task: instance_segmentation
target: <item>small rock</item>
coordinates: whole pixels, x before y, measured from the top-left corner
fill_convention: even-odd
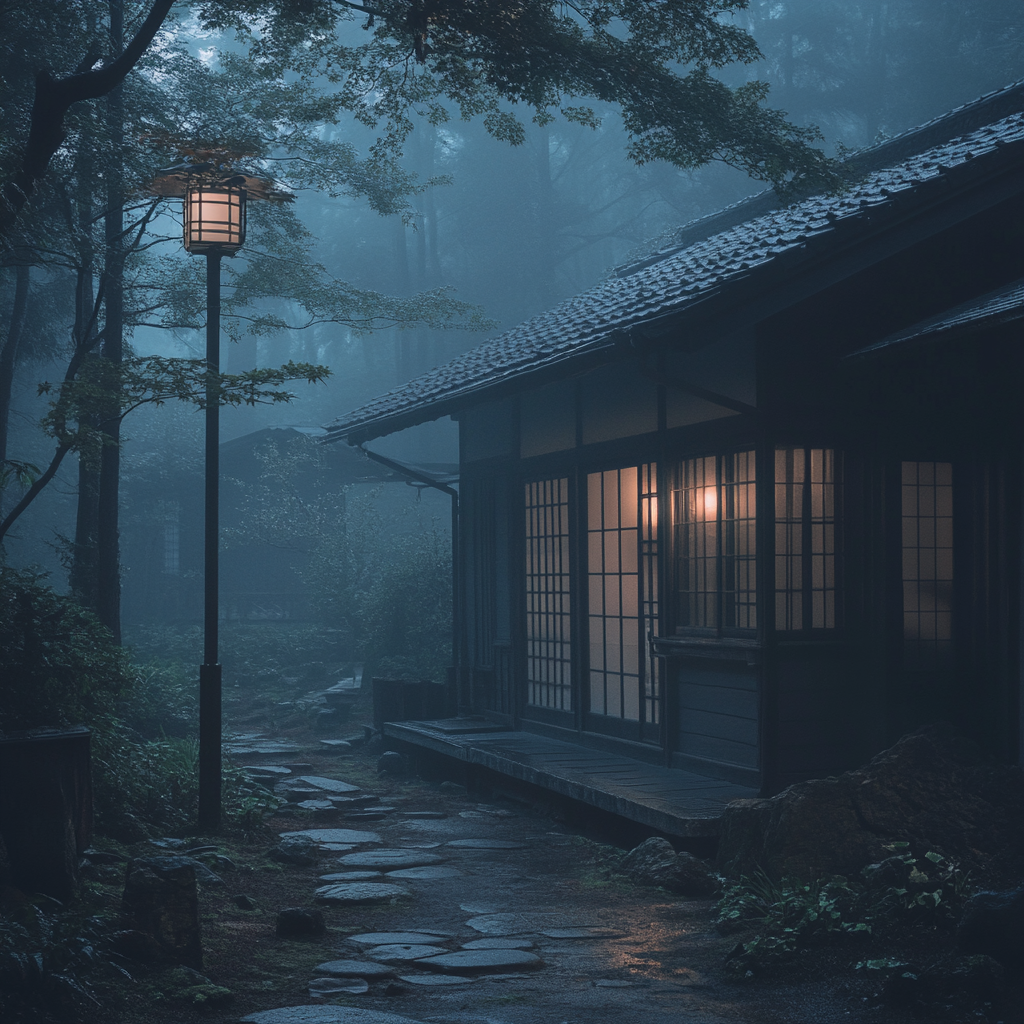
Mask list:
[[[443,794],[449,796],[462,797],[466,796],[468,792],[465,786],[451,781],[446,780],[440,784],[439,791]]]
[[[1016,889],[1002,892],[989,891],[977,893],[969,899],[957,931],[957,946],[964,954],[983,954],[993,958],[1009,970],[1020,971],[1024,968],[1024,886]]]
[[[237,908],[244,910],[254,910],[256,906],[255,901],[250,897],[244,894],[239,893],[232,897],[232,901]]]
[[[276,921],[276,934],[278,938],[299,939],[314,939],[322,937],[326,932],[326,925],[322,912],[316,909],[304,908],[288,908],[278,913]]]
[[[696,896],[708,896],[714,893],[719,886],[718,876],[711,872],[700,859],[686,852],[677,853],[666,839],[659,837],[651,837],[629,852],[622,862],[622,870],[637,884],[659,886],[683,895]]]
[[[121,911],[123,920],[129,929],[143,932],[156,939],[166,959],[188,967],[201,968],[202,962],[195,861],[190,858],[177,856],[158,856],[128,861]]]
[[[406,758],[401,754],[395,751],[386,751],[379,758],[377,762],[377,769],[378,773],[399,776],[405,775],[408,771],[408,763]]]
[[[282,837],[278,845],[270,850],[267,855],[271,859],[282,863],[306,866],[315,864],[318,858],[318,845],[314,839],[305,835],[287,835]]]

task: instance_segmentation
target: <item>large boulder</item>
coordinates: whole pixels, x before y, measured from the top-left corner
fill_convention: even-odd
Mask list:
[[[1024,886],[1010,891],[986,891],[977,893],[968,900],[957,933],[957,946],[965,954],[984,954],[996,960],[1019,977],[1024,970]]]
[[[785,876],[806,879],[832,874],[855,874],[868,863],[884,860],[890,853],[886,845],[902,840],[922,852],[932,849],[964,861],[982,872],[1001,867],[1008,853],[1018,856],[1024,851],[1024,775],[1019,768],[986,765],[978,748],[947,724],[936,724],[911,733],[862,767],[841,776],[799,783],[771,798],[732,801],[723,815],[717,862],[720,870],[734,877],[761,869],[774,879]]]

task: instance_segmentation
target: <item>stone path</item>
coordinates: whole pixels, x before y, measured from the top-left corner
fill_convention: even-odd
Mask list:
[[[447,791],[384,780],[381,791],[396,808],[370,831],[340,827],[313,827],[281,832],[282,837],[305,837],[320,849],[317,865],[282,867],[309,881],[307,905],[321,908],[328,930],[314,958],[302,959],[300,943],[292,939],[295,957],[282,945],[282,958],[305,963],[295,980],[307,986],[303,1003],[235,1018],[253,1024],[616,1024],[642,1017],[644,1024],[744,1024],[748,1020],[798,1021],[791,1013],[769,1018],[744,1016],[740,986],[715,987],[704,972],[709,950],[717,968],[734,940],[713,933],[705,911],[700,927],[690,906],[663,892],[641,893],[600,877],[588,879],[576,862],[593,858],[593,846],[531,811],[470,802],[461,788]],[[262,779],[308,787],[338,798],[377,798],[345,777],[346,760],[330,761],[316,767],[280,765],[291,773],[266,772]],[[860,1019],[816,1015],[814,1024],[836,1024]]]

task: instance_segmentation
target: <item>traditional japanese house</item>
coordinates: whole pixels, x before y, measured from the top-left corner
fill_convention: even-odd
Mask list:
[[[920,723],[951,718],[1001,761],[1016,761],[1021,751],[1021,501],[1024,311],[1024,84],[1017,83],[846,160],[847,190],[784,204],[767,192],[681,229],[672,244],[594,287],[330,424],[327,438],[357,444],[447,415],[458,421],[461,441],[457,665],[463,709],[495,723],[774,793],[793,781],[850,769]]]

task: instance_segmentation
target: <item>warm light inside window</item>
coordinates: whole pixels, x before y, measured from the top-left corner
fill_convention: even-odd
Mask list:
[[[197,188],[189,191],[185,198],[184,211],[184,244],[187,251],[198,254],[214,253],[233,256],[245,242],[245,191],[241,188],[217,188]]]
[[[703,507],[705,520],[715,520],[717,517],[717,488],[713,486],[705,488],[703,498]]]

